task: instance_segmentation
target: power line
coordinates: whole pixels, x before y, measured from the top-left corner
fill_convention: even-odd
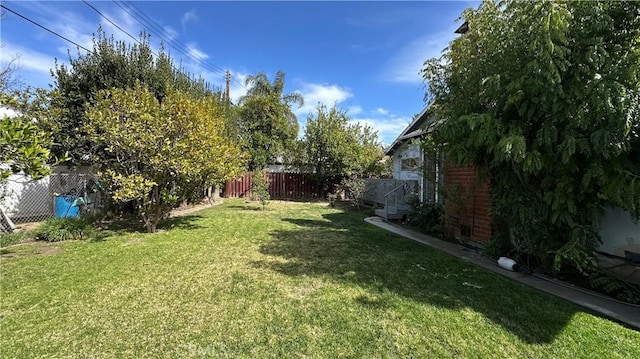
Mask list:
[[[120,3],[113,1],[116,5],[120,7],[124,11],[125,11],[140,23],[143,27],[148,26],[156,29],[156,31],[163,32],[169,37],[165,38],[164,36],[157,33],[152,30],[146,29],[148,31],[154,34],[168,44],[173,47],[187,57],[194,61],[201,62],[192,56],[189,52],[188,48],[181,43],[173,41],[169,33],[154,22],[152,23],[144,19],[132,8],[122,2]],[[218,72],[221,74],[225,72],[225,70],[218,67],[211,65],[215,68],[207,67],[208,63],[202,63],[206,69],[214,72]],[[140,12],[142,14],[148,18],[144,13]]]
[[[113,21],[96,8],[87,2],[88,1],[83,0],[83,2],[97,13],[103,18],[122,32],[128,36],[132,39],[137,43],[141,45],[143,45],[142,44],[139,39],[136,38]],[[156,58],[160,56],[159,55],[155,53],[151,48],[150,51]],[[176,68],[178,67],[173,66],[173,68],[177,71],[181,71],[183,70]],[[206,87],[209,87],[209,83],[207,81]]]
[[[152,18],[146,14],[131,1],[121,1],[111,0],[117,5],[126,11],[140,22],[140,20],[144,21],[148,25],[165,34],[169,38],[164,38],[160,35],[156,33],[156,35],[160,37],[175,48],[178,48],[184,54],[192,59],[194,58],[190,56],[188,47],[178,41],[173,39],[173,35],[166,30]],[[227,70],[221,68],[212,63],[202,61],[203,65],[208,66],[211,71],[211,67],[225,74],[225,79]],[[120,3],[137,14],[133,14],[119,4],[119,3]],[[241,82],[234,79],[238,84],[246,89],[246,87]]]
[[[173,40],[174,35],[165,30],[165,29],[131,2],[126,3],[120,0],[120,2],[113,0],[115,4],[132,16],[140,23],[144,26],[146,25],[165,35],[154,33],[167,43],[177,49],[185,55],[192,59],[194,58],[188,54],[189,50],[188,47],[182,44],[181,42]],[[212,64],[210,65],[223,73],[225,70]]]
[[[139,44],[141,44],[139,40],[133,36],[123,29],[118,25],[107,17],[100,11],[89,3],[87,1],[83,0],[83,4],[84,3],[96,12],[102,17],[122,32],[130,37],[131,39]],[[153,54],[157,56],[155,53]]]
[[[162,34],[154,33],[171,46],[189,58],[203,65],[207,69],[214,72],[220,72],[218,73],[223,74],[227,71],[209,62],[200,60],[191,55],[188,47],[180,42],[173,39],[174,35],[165,30],[165,29],[149,16],[145,14],[142,10],[129,1],[126,2],[113,0],[113,2],[135,18],[139,22],[144,26],[143,22],[149,26],[164,34],[164,37]]]
[[[115,4],[125,11],[140,23],[144,27],[149,27],[156,30],[157,32],[147,29],[149,31],[159,37],[168,44],[192,60],[202,65],[204,68],[213,72],[217,72],[226,76],[226,70],[206,61],[202,61],[192,56],[188,47],[177,40],[172,39],[174,35],[167,31],[153,19],[147,15],[131,1],[120,1],[112,0]],[[248,90],[243,83],[234,78],[232,80],[237,83],[246,90]],[[158,33],[163,33],[163,35]]]
[[[167,31],[161,26],[143,12],[134,4],[130,2],[127,4],[121,1],[122,2],[113,1],[115,4],[139,21],[136,15],[139,15],[141,20],[145,22],[149,26],[156,29],[157,31],[161,32],[170,39],[173,35]],[[128,10],[130,10],[136,13],[136,14],[133,14]],[[155,35],[162,36],[157,34]]]
[[[0,8],[10,12],[17,16],[50,33],[90,53],[92,50],[56,32],[10,8],[1,3],[0,4]],[[84,0],[82,1],[107,21],[132,39],[140,45],[140,41],[126,31],[96,8]],[[204,63],[205,67],[209,70],[216,72],[221,72],[226,75],[226,71],[214,65]],[[171,45],[172,43],[174,47],[186,49],[186,47],[180,43],[165,39],[161,35],[155,34],[169,43]],[[135,18],[140,23],[139,15],[135,15],[126,9],[122,8]],[[195,61],[198,61],[191,56],[189,56],[188,50],[182,50],[183,54]],[[237,84],[248,90],[239,80],[233,79]],[[138,9],[142,15],[150,19],[148,16]],[[155,52],[151,51],[153,55],[158,56]],[[156,22],[156,27],[161,28],[158,26]],[[211,68],[212,65],[215,69],[215,70]],[[167,34],[166,30],[162,30]],[[116,4],[120,6],[117,2]]]
[[[82,49],[88,52],[92,51],[74,41],[69,39],[62,35],[40,24],[35,21],[30,19],[23,15],[7,7],[3,4],[0,4],[1,8],[8,11],[25,20],[47,31],[52,34],[61,38],[68,42],[73,44]]]

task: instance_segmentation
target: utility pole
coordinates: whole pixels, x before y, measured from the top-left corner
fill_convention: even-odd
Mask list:
[[[226,99],[229,104],[230,101],[230,85],[231,75],[229,70],[226,70],[225,78],[226,84],[225,89]]]

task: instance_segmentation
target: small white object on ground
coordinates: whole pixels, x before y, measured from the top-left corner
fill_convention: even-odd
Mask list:
[[[502,268],[511,271],[518,271],[518,266],[516,262],[512,259],[505,257],[500,257],[498,260],[498,265]]]

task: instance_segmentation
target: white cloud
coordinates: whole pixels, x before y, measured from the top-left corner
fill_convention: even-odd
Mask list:
[[[173,40],[177,38],[179,34],[178,33],[176,30],[169,26],[164,26],[163,29],[168,38],[169,41]]]
[[[200,61],[208,58],[209,56],[208,55],[197,48],[196,44],[192,43],[188,43],[186,46],[188,55],[193,59],[199,62]]]
[[[347,107],[347,115],[351,118],[351,122],[358,123],[369,126],[378,132],[379,139],[385,144],[390,144],[411,121],[412,117],[399,116],[383,108],[377,108],[373,110],[365,110],[359,105],[352,105]],[[325,84],[303,83],[298,91],[304,98],[305,102],[304,106],[299,109],[294,109],[294,113],[298,116],[300,127],[300,137],[304,132],[304,128],[306,124],[305,118],[309,113],[313,113],[318,103],[324,104],[328,106],[339,105],[354,96],[350,89],[336,85]],[[369,116],[357,116],[366,112],[372,114]]]
[[[184,31],[188,22],[197,21],[199,18],[197,14],[195,9],[193,9],[189,11],[185,13],[184,13],[181,19],[181,23],[182,25]]]
[[[74,12],[61,10],[56,4],[40,1],[29,1],[28,5],[16,2],[15,6],[22,7],[28,7],[29,11],[37,14],[38,22],[42,23],[44,26],[77,43],[88,48],[92,47],[92,38],[91,34],[95,31],[97,27],[95,22],[89,22],[83,17]],[[53,35],[43,31],[35,33],[34,37],[39,40],[47,39],[47,40],[55,38],[58,42],[63,42],[68,48],[75,49],[75,46],[63,40],[53,37]],[[64,54],[67,51],[65,47]]]
[[[194,72],[196,76],[202,73],[204,78],[210,77],[221,76],[214,73],[206,74],[208,70],[200,67],[198,63],[210,57],[207,53],[201,50],[195,42],[189,42],[182,48],[173,48],[171,54],[175,64],[179,64],[181,57],[186,67]],[[139,35],[145,28],[134,18],[127,12],[120,9],[114,13],[103,12],[129,34],[138,39]],[[154,53],[158,53],[160,49],[160,44],[163,39],[165,43],[165,51],[169,52],[172,45],[166,42],[177,38],[180,33],[170,26],[163,26],[164,33],[154,34],[147,32],[151,37],[151,48]],[[114,38],[119,41],[123,41],[130,44],[134,43],[133,39],[109,23],[103,18],[101,18],[101,23],[108,35],[113,34]],[[193,9],[184,14],[182,18],[183,28],[189,21],[195,21],[199,19],[195,9]]]
[[[69,39],[72,39],[76,43],[87,49],[92,49],[93,45],[93,34],[98,28],[94,25],[90,26],[85,22],[82,21],[75,16],[68,15],[72,18],[76,17],[76,20],[70,21],[57,21],[51,26],[56,32]],[[66,49],[70,49],[75,50],[76,46],[70,43],[65,42]],[[66,50],[64,52],[66,55]]]
[[[372,117],[352,118],[350,122],[354,122],[369,126],[378,132],[379,139],[386,145],[391,144],[396,137],[405,129],[407,125],[411,122],[412,118],[408,117],[399,117],[392,114],[384,117]]]
[[[93,49],[93,37],[98,28],[98,22],[104,30],[107,37],[112,37],[117,41],[123,41],[128,44],[133,44],[134,40],[95,12],[88,12],[86,16],[79,12],[71,10],[60,11],[54,4],[43,2],[34,2],[31,8],[36,12],[45,26],[89,49]],[[36,83],[45,83],[50,77],[49,69],[54,67],[56,56],[61,64],[68,62],[68,51],[72,58],[77,58],[76,46],[58,38],[52,38],[53,46],[49,53],[39,52],[36,43],[22,42],[18,45],[8,44],[0,51],[0,58],[4,62],[9,61],[12,56],[18,53],[22,54],[19,61],[23,70],[31,73],[30,80]],[[209,55],[194,42],[188,44],[184,50],[172,49],[165,39],[165,51],[170,52],[176,65],[182,60],[184,68],[196,76],[201,76],[215,86],[224,88],[224,71],[218,71],[205,64]],[[123,10],[105,3],[93,4],[108,18],[137,40],[144,27],[132,15]],[[231,96],[235,101],[246,91],[237,81],[231,81]],[[182,18],[182,25],[198,20],[198,15],[194,9],[184,14]],[[179,32],[169,26],[164,26],[163,38],[173,39],[179,36]],[[151,37],[151,50],[158,54],[161,38],[155,34],[148,33]],[[244,81],[245,74],[234,74],[234,77],[242,76],[238,81]],[[43,36],[41,40],[49,41],[49,37]],[[80,50],[80,54],[84,54],[85,50]]]
[[[247,90],[244,86],[245,79],[250,74],[233,71],[229,71],[231,72],[232,80],[230,84],[230,97],[233,103],[238,103],[239,98],[246,94]]]
[[[302,95],[304,99],[304,105],[298,109],[294,109],[294,112],[298,117],[305,116],[314,111],[318,104],[320,103],[330,107],[335,104],[339,104],[354,95],[351,92],[348,88],[341,87],[337,85],[304,83],[299,90],[295,91]]]
[[[71,11],[67,11],[63,13],[52,13],[47,19],[47,25],[54,30],[67,38],[72,39],[77,43],[85,48],[89,49],[93,49],[93,38],[98,29],[98,26],[93,18],[86,18],[78,14]],[[143,28],[129,13],[121,9],[111,9],[99,8],[104,17],[94,13],[107,37],[112,37],[116,41],[123,41],[129,44],[135,42],[129,35],[137,40]],[[71,49],[72,56],[75,56],[75,46],[65,41],[64,46],[59,48],[60,52],[67,54],[67,49]],[[152,50],[156,51],[158,46],[154,46]],[[116,23],[117,27],[110,22]],[[159,39],[151,38],[154,40],[159,41]]]
[[[389,114],[389,111],[383,108],[377,108],[374,112],[377,114],[381,115],[385,115]]]
[[[398,51],[387,63],[387,70],[383,72],[384,80],[398,83],[419,84],[423,81],[420,72],[425,61],[430,58],[439,57],[444,49],[455,36],[454,32],[455,28],[452,28],[445,31],[435,34],[420,37],[412,41]]]
[[[135,31],[139,31],[141,28],[139,23],[136,19],[132,17],[130,13],[122,9],[115,9],[116,13],[109,11],[103,11],[107,18],[111,20],[121,28],[129,33],[135,37],[139,34]],[[112,25],[105,19],[101,17],[101,20],[103,27],[107,26],[111,27]],[[114,32],[119,31],[115,26],[112,29]]]
[[[347,113],[349,116],[353,116],[361,114],[363,111],[362,107],[358,105],[356,105],[348,107],[347,112]]]
[[[5,42],[0,53],[0,61],[3,65],[11,61],[17,55],[17,59],[15,63],[19,69],[27,70],[42,73],[49,75],[51,69],[55,67],[55,57],[29,49],[7,42]]]

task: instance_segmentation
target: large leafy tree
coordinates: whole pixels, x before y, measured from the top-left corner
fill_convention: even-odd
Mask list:
[[[383,155],[383,151],[375,131],[369,127],[350,122],[346,112],[339,109],[335,106],[328,108],[324,105],[318,105],[316,113],[308,116],[304,134],[298,145],[301,166],[312,172],[316,180],[319,192],[325,195],[331,186],[339,183],[346,178],[366,176],[377,172]]]
[[[291,106],[295,104],[302,107],[303,97],[297,93],[284,93],[285,81],[285,75],[283,71],[278,71],[273,82],[269,81],[267,75],[261,72],[255,75],[246,77],[245,84],[248,89],[247,94],[240,99],[240,107],[238,111],[238,123],[239,135],[243,148],[249,155],[248,165],[250,170],[261,169],[278,159],[284,157],[293,146],[298,134],[298,122]]]
[[[50,134],[40,128],[38,124],[39,111],[37,105],[23,102],[32,96],[31,92],[22,92],[19,97],[10,95],[6,93],[0,93],[0,104],[5,110],[10,109],[15,111],[15,116],[3,115],[0,119],[0,188],[4,185],[6,180],[11,174],[22,173],[36,180],[48,175],[50,171],[48,163],[50,159],[50,149],[52,145]]]
[[[53,145],[50,133],[43,130],[39,125],[40,121],[46,116],[49,93],[41,89],[33,90],[27,89],[10,94],[0,91],[0,103],[3,113],[0,117],[0,202],[5,196],[6,185],[10,175],[21,173],[34,180],[41,179],[50,173],[51,158],[50,150]],[[14,227],[11,221],[0,208],[0,232],[11,231]]]
[[[54,89],[60,94],[53,100],[53,105],[61,111],[49,121],[49,126],[54,135],[54,140],[59,146],[55,149],[56,153],[68,152],[75,164],[91,162],[88,156],[93,145],[84,130],[86,108],[94,103],[100,90],[116,88],[132,88],[137,81],[146,85],[158,101],[162,101],[170,86],[200,98],[211,93],[208,84],[201,78],[194,78],[179,67],[175,66],[170,56],[161,48],[155,57],[150,44],[150,36],[142,33],[137,44],[129,45],[122,41],[116,41],[99,29],[94,38],[92,52],[80,54],[75,58],[70,57],[68,65],[58,64],[52,73],[54,80]]]
[[[225,135],[224,109],[213,95],[196,98],[188,93],[168,88],[161,103],[152,91],[138,82],[132,89],[115,89],[99,92],[94,104],[88,108],[84,130],[95,145],[92,149],[94,162],[110,185],[113,199],[120,202],[134,201],[148,232],[154,232],[159,221],[166,216],[175,204],[190,197],[192,193],[212,184],[221,182],[239,174],[243,166],[241,150]]]
[[[595,250],[598,244],[597,222],[604,205],[611,204],[627,209],[636,218],[640,217],[640,124],[639,116],[640,46],[640,2],[561,2],[485,1],[478,8],[465,11],[463,17],[468,23],[469,31],[452,42],[441,59],[431,59],[425,63],[424,76],[437,113],[444,121],[435,133],[452,161],[462,164],[472,163],[485,172],[491,184],[491,197],[497,228],[496,240],[514,244],[522,251],[537,254],[547,266],[557,270],[566,263],[586,272],[595,266]]]

